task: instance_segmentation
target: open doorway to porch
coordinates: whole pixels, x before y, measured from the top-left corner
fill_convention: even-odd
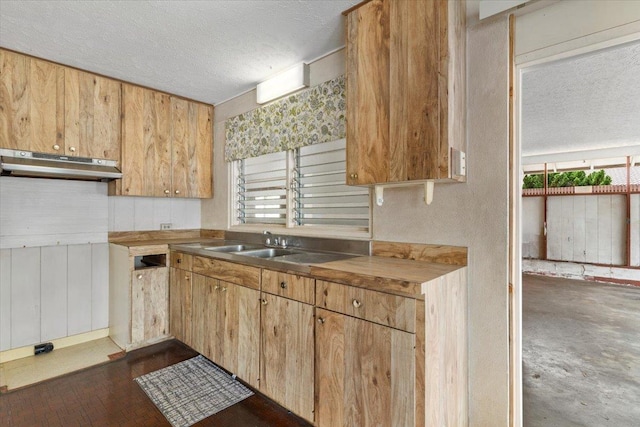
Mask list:
[[[640,418],[640,408],[628,403],[640,400],[640,342],[633,337],[640,336],[640,285],[640,257],[640,182],[635,182],[640,154],[640,43],[636,40],[533,64],[522,64],[518,67],[520,176],[525,187],[520,197],[522,270],[525,274],[520,277],[522,305],[522,374],[524,426],[630,426]]]

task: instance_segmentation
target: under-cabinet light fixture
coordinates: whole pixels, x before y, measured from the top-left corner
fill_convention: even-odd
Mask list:
[[[263,104],[309,86],[309,64],[301,63],[262,82],[257,85],[257,104]]]

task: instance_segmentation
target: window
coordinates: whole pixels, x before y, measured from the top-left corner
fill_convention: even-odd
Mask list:
[[[329,227],[346,231],[369,232],[370,196],[368,187],[354,187],[345,185],[346,163],[346,146],[345,139],[335,141],[312,145],[289,151],[276,153],[235,161],[235,199],[233,205],[235,224],[274,224],[290,227],[304,227],[308,228]]]

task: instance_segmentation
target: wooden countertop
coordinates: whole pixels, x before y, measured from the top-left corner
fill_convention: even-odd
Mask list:
[[[330,281],[383,292],[420,299],[424,298],[422,293],[423,285],[443,277],[455,271],[465,268],[465,266],[383,256],[359,256],[353,258],[310,265],[309,275],[316,279]],[[183,243],[187,244],[213,240],[200,237],[181,237],[179,238],[163,238],[143,240],[119,241],[113,243],[127,247],[133,252],[143,252],[152,246],[166,245]],[[242,264],[281,271],[281,268],[254,264],[248,259]],[[285,271],[294,274],[301,274],[294,271]],[[211,253],[211,258],[216,258],[215,253]]]
[[[359,257],[325,263],[311,266],[311,275],[318,279],[330,281],[387,292],[400,295],[422,298],[422,285],[465,267],[463,266],[434,263],[422,261],[375,256]]]

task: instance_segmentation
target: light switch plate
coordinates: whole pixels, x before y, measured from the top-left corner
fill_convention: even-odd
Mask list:
[[[161,223],[160,226],[160,230],[170,230],[172,228],[172,224],[170,223]]]

